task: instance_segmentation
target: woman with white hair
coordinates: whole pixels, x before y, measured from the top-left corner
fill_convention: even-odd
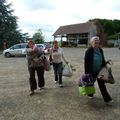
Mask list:
[[[91,45],[87,50],[85,53],[84,64],[85,74],[91,74],[95,77],[96,77],[103,66],[105,66],[105,60],[103,51],[101,47],[100,46],[100,41],[98,36],[95,36],[91,38],[90,41]],[[104,81],[97,79],[98,85],[100,89],[102,95],[105,102],[108,103],[111,101],[112,101],[112,99],[108,93],[105,85]],[[89,94],[91,95],[87,95],[92,98],[93,96],[93,94]]]

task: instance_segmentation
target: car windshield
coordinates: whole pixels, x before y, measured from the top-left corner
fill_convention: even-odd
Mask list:
[[[40,48],[44,49],[45,48],[44,44],[36,44],[38,48]]]
[[[48,44],[45,45],[45,48],[51,48],[52,46],[52,45],[48,43]]]
[[[37,47],[42,48],[44,47],[41,45],[37,45]]]

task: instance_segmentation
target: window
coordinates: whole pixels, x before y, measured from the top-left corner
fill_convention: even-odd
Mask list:
[[[27,45],[23,44],[22,46],[21,44],[21,49],[24,48],[26,48]]]
[[[21,46],[20,45],[17,45],[13,46],[13,49],[20,49]]]

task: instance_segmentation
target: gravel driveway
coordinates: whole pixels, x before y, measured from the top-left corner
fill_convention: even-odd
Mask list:
[[[64,48],[64,51],[67,59],[76,69],[73,76],[70,78],[63,77],[64,86],[63,88],[59,88],[55,83],[54,85],[54,80],[53,69],[49,72],[45,72],[46,87],[45,89],[40,91],[39,89],[37,90],[35,95],[33,96],[29,96],[29,87],[27,66],[25,57],[20,57],[6,58],[5,59],[3,55],[0,55],[0,120],[119,120],[120,118],[120,51],[116,48],[104,48],[106,59],[112,59],[114,63],[113,67],[112,68],[114,77],[116,81],[115,85],[107,84],[107,86],[108,90],[115,102],[107,106],[104,102],[100,93],[97,83],[95,83],[96,91],[96,93],[94,99],[90,99],[86,96],[83,96],[79,94],[78,90],[77,81],[80,75],[83,74],[84,69],[83,68],[83,60],[85,49],[83,48]]]

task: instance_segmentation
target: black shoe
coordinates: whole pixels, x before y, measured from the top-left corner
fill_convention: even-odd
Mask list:
[[[91,96],[88,96],[89,99],[93,99],[95,97]]]
[[[92,99],[93,98],[93,94],[88,94],[88,98]]]

